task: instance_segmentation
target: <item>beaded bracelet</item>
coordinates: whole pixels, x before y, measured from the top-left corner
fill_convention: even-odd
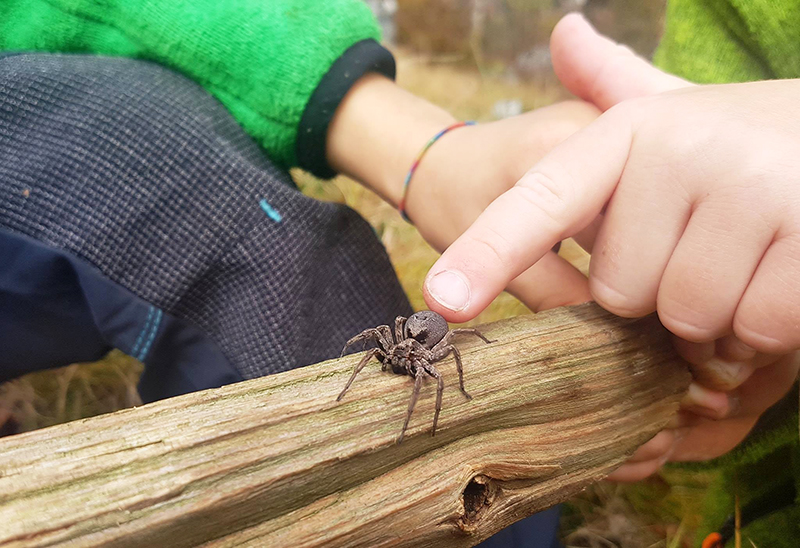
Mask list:
[[[406,176],[403,186],[402,197],[398,205],[398,209],[403,218],[408,222],[413,224],[406,213],[406,201],[410,182],[423,157],[432,145],[444,135],[450,131],[462,127],[476,125],[476,121],[464,121],[452,125],[445,128],[432,137],[421,150],[414,161]]]

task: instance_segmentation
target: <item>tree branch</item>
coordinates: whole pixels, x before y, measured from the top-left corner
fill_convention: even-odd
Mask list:
[[[319,546],[472,546],[518,519],[562,501],[609,473],[667,423],[689,383],[689,372],[672,350],[667,334],[654,316],[636,320],[619,319],[591,304],[505,320],[479,328],[495,343],[488,345],[469,337],[455,343],[462,349],[466,387],[475,399],[468,402],[460,392],[452,358],[436,364],[447,383],[437,434],[431,438],[436,383],[426,382],[402,445],[395,443],[404,419],[413,382],[410,378],[380,371],[378,362],[367,365],[342,401],[335,401],[360,356],[353,355],[276,375],[12,437],[0,442],[0,546],[258,546],[314,547]]]

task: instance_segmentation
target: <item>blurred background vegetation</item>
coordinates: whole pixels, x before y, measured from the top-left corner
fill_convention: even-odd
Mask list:
[[[541,107],[569,97],[553,76],[547,44],[552,27],[567,11],[582,10],[602,32],[626,44],[645,57],[653,55],[663,24],[664,0],[367,0],[381,21],[386,41],[398,59],[398,81],[402,86],[450,110],[457,118],[487,121]],[[601,484],[575,498],[566,507],[562,521],[563,538],[568,546],[597,547],[691,547],[698,524],[704,490],[709,482],[708,474],[671,470],[633,486]],[[142,364],[116,350],[101,361],[32,374],[0,385],[0,435],[6,435],[108,412],[141,403],[135,390]],[[416,310],[424,308],[420,284],[438,256],[394,210],[365,188],[343,177],[324,183],[296,170],[293,175],[303,192],[320,199],[347,204],[360,212],[373,225],[387,249],[403,286]],[[482,323],[529,312],[512,296],[503,294],[473,323]],[[586,272],[589,256],[569,242],[560,253]]]

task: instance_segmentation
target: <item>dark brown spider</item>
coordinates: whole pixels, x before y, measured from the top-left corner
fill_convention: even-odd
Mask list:
[[[464,389],[463,372],[460,351],[450,342],[454,336],[460,334],[471,334],[477,336],[488,344],[492,342],[475,329],[463,329],[449,330],[446,320],[438,313],[431,311],[420,311],[407,318],[400,316],[396,318],[394,334],[388,324],[365,330],[347,341],[340,358],[351,345],[362,341],[362,351],[368,341],[374,341],[378,346],[368,351],[355,368],[349,380],[337,398],[337,402],[341,400],[358,374],[372,357],[376,357],[382,364],[382,372],[391,369],[395,374],[412,376],[415,380],[414,389],[409,403],[408,412],[397,443],[401,443],[408,425],[422,385],[424,373],[438,380],[437,395],[432,435],[435,433],[441,406],[444,384],[441,375],[432,364],[445,358],[452,352],[454,356],[459,376],[460,389],[467,399],[473,399]]]

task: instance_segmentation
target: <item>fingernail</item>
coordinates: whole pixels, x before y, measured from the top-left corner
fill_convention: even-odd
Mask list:
[[[698,415],[717,420],[723,418],[728,411],[730,403],[727,394],[705,388],[692,381],[685,397],[682,399],[681,406],[684,411],[689,411]]]
[[[683,426],[685,422],[686,415],[683,413],[678,413],[673,416],[665,426],[665,428],[672,429],[676,429]]]
[[[456,271],[447,270],[438,273],[431,278],[427,285],[428,292],[439,304],[453,311],[460,311],[465,309],[469,304],[471,295],[469,286],[466,280],[462,274]]]
[[[750,377],[753,372],[753,368],[748,363],[742,362],[729,362],[715,357],[702,364],[691,365],[690,368],[696,381],[704,386],[713,390],[725,392],[732,390],[739,386]]]

